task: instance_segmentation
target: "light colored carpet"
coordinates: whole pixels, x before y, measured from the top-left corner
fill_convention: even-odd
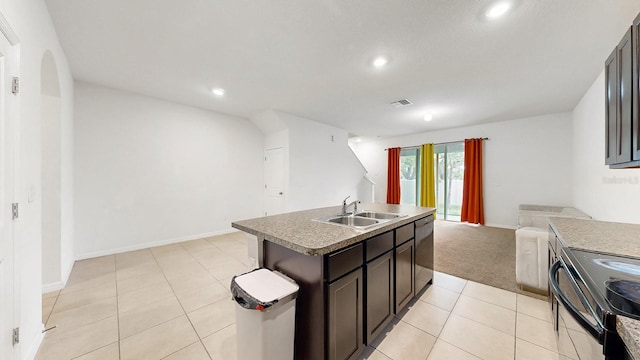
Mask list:
[[[436,220],[434,231],[434,270],[506,290],[540,298],[541,296],[520,289],[516,283],[515,276],[515,230],[483,226],[477,226],[464,223]]]

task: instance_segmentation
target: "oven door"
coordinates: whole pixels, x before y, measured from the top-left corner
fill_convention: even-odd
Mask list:
[[[550,270],[549,279],[552,294],[558,303],[557,312],[558,312],[556,329],[558,340],[558,350],[562,355],[583,360],[600,359],[605,359],[603,352],[603,344],[605,333],[604,327],[597,319],[595,312],[591,307],[576,282],[576,276],[572,275],[571,269],[561,257],[553,265]]]

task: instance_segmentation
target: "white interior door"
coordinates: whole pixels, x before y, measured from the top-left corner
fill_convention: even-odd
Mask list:
[[[283,213],[285,209],[285,180],[285,159],[284,148],[280,147],[280,148],[269,149],[265,150],[265,215],[273,215]]]
[[[14,199],[14,171],[15,127],[15,110],[13,105],[16,96],[11,94],[11,84],[15,69],[16,49],[12,48],[4,36],[0,32],[0,79],[1,83],[0,94],[0,359],[14,359],[18,353],[14,351],[12,340],[12,332],[18,320],[16,314],[15,307],[17,303],[15,296],[15,290],[17,286],[15,269],[14,236],[14,224],[12,206]]]

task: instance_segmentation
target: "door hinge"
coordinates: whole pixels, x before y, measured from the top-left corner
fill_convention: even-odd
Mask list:
[[[14,346],[19,343],[20,339],[19,338],[19,327],[13,329],[12,338],[12,343]]]
[[[18,218],[19,216],[19,204],[17,203],[12,203],[12,219],[14,220]]]
[[[12,94],[17,95],[19,92],[19,78],[17,77],[13,77],[12,80]]]

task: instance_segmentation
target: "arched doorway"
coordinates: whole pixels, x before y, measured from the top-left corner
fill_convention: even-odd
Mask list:
[[[57,68],[52,52],[47,51],[43,56],[41,65],[41,186],[42,206],[41,210],[42,232],[42,283],[44,288],[61,288],[63,284],[62,273],[62,235],[61,176],[61,107],[60,86]]]

